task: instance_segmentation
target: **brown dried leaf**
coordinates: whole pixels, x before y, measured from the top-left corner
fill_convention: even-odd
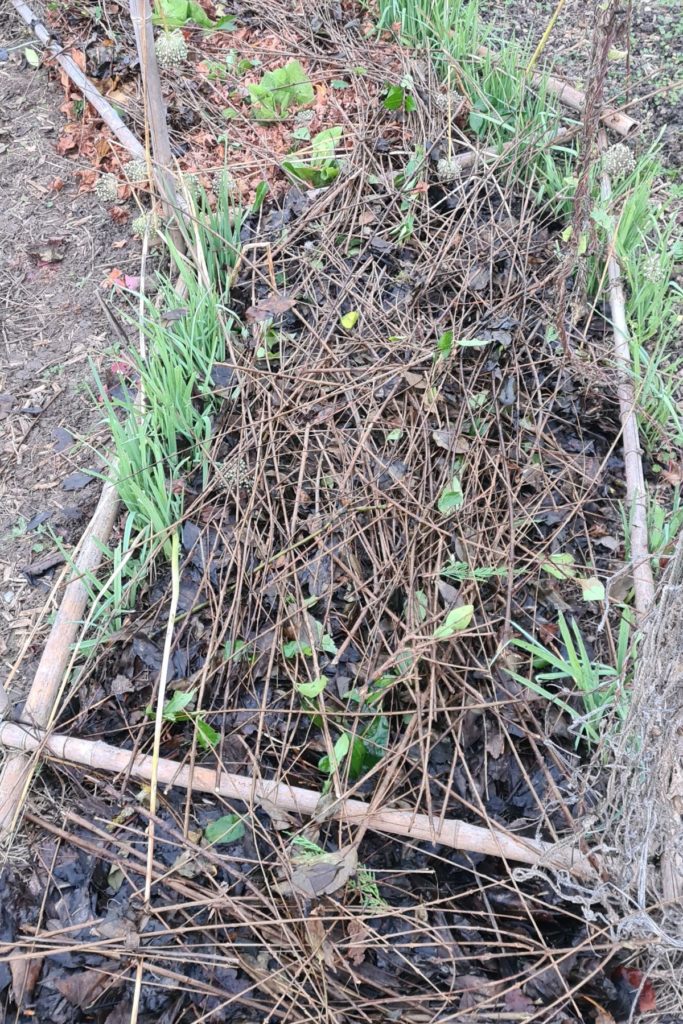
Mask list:
[[[352,845],[340,849],[337,853],[321,855],[298,860],[294,859],[291,880],[292,888],[311,898],[332,894],[344,886],[356,872],[358,859],[356,847]]]
[[[260,322],[280,316],[289,311],[296,304],[296,300],[283,295],[273,294],[267,298],[257,302],[255,306],[250,307],[246,310],[245,315],[247,322]]]
[[[41,958],[34,958],[12,959],[12,952],[16,952],[17,956],[21,955],[21,949],[10,950],[8,956],[12,979],[12,991],[17,1008],[21,1009],[25,1001],[29,1000],[33,992],[41,971],[42,963]]]
[[[105,987],[110,983],[110,979],[104,972],[93,970],[85,970],[80,972],[76,972],[55,981],[54,985],[68,1002],[85,1010],[95,1002]]]

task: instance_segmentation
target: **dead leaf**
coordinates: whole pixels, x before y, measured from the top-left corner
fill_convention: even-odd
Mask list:
[[[488,733],[486,741],[486,750],[489,756],[495,761],[502,756],[505,746],[505,738],[501,731],[496,730]]]
[[[503,997],[506,1012],[510,1013],[529,1014],[533,1013],[536,1008],[532,1000],[522,992],[520,988],[514,988],[506,991]]]
[[[123,223],[128,221],[130,217],[129,211],[120,206],[115,205],[109,208],[109,215],[114,223]]]
[[[63,155],[72,150],[77,148],[78,142],[77,138],[71,131],[66,131],[58,141],[56,145],[57,154]]]
[[[118,268],[114,266],[109,272],[104,280],[100,283],[100,287],[104,289],[115,287],[125,287],[125,278],[123,272]]]
[[[85,1010],[91,1006],[98,999],[105,987],[110,986],[115,980],[102,971],[86,970],[79,972],[75,972],[54,982],[55,986],[68,1002]]]
[[[454,454],[465,454],[469,451],[470,443],[466,438],[459,435],[458,431],[451,429],[437,429],[432,432],[432,440],[440,447]]]
[[[274,294],[267,298],[257,302],[255,306],[250,307],[246,310],[245,315],[247,322],[260,322],[280,316],[290,310],[296,304],[296,300],[282,295]]]
[[[66,239],[62,238],[54,238],[28,248],[27,253],[35,263],[48,264],[60,262],[64,259],[65,251]]]
[[[661,471],[661,478],[673,486],[677,486],[683,484],[683,463],[677,463],[669,462],[667,469]]]
[[[367,926],[360,917],[353,917],[348,923],[346,928],[349,941],[346,951],[347,958],[353,965],[358,966],[365,960],[370,932]]]
[[[20,1010],[24,1003],[30,1000],[41,971],[42,962],[40,958],[33,958],[11,959],[11,951],[8,958],[12,979],[12,990],[15,1002]],[[21,955],[21,951],[16,947],[17,956]]]
[[[272,826],[277,830],[281,830],[291,828],[297,826],[296,818],[267,798],[263,797],[259,802],[260,807],[270,818]]]
[[[49,183],[48,187],[49,191],[55,192],[59,192],[63,189],[65,184],[64,180],[60,177],[56,177]]]
[[[127,245],[128,241],[126,238],[113,242],[111,247],[118,250],[123,248]]]
[[[340,849],[337,853],[305,857],[292,859],[293,870],[291,876],[291,888],[310,898],[314,898],[331,894],[342,888],[356,872],[358,859],[356,846],[351,845]]]
[[[74,173],[79,180],[79,192],[89,191],[93,189],[99,173],[93,169],[80,169]]]
[[[104,159],[109,155],[111,147],[109,142],[106,138],[102,137],[97,140],[95,147],[95,154],[96,158],[95,163],[98,167]]]
[[[84,74],[86,70],[86,60],[85,53],[82,51],[72,46],[70,55],[73,61]]]
[[[306,928],[307,936],[313,955],[324,962],[331,970],[335,971],[340,961],[335,947],[328,937],[328,931],[323,920],[314,912],[306,920]]]

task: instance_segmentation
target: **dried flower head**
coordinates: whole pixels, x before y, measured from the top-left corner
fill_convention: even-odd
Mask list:
[[[177,67],[183,63],[187,58],[188,54],[188,49],[184,37],[180,31],[165,32],[158,36],[155,43],[155,51],[158,64],[160,68],[168,69]]]
[[[138,159],[134,159],[126,163],[123,168],[124,172],[129,183],[133,185],[144,183],[148,180],[148,170],[146,161]]]
[[[642,265],[642,273],[644,278],[651,283],[656,284],[662,284],[667,280],[668,276],[667,269],[657,252],[650,252],[645,258]]]
[[[114,202],[118,197],[118,180],[115,175],[111,173],[107,173],[100,177],[95,185],[95,192],[98,198],[104,202]]]
[[[459,178],[461,174],[461,168],[457,159],[442,158],[438,161],[436,170],[438,178],[444,182],[450,182]]]
[[[624,177],[631,173],[635,168],[636,162],[632,152],[624,143],[618,143],[609,147],[603,155],[602,164],[604,171],[610,176],[616,178]]]
[[[154,214],[146,213],[139,216],[132,221],[131,228],[134,235],[139,238],[143,238],[146,231],[152,232],[158,229],[159,223],[158,217]]]
[[[236,485],[238,488],[243,487],[251,488],[251,482],[247,463],[244,458],[232,459],[225,468],[223,474],[225,482],[228,487]]]
[[[234,193],[237,187],[236,183],[232,175],[228,169],[224,167],[216,171],[213,176],[213,189],[215,193],[225,191],[230,194]]]
[[[438,110],[446,113],[450,110],[451,114],[456,113],[460,108],[462,98],[458,92],[453,89],[445,93],[438,93],[435,98],[435,104]]]

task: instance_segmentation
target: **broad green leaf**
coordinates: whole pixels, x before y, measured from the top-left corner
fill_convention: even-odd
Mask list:
[[[387,442],[395,442],[401,439],[403,432],[400,428],[396,428],[387,433],[386,438]]]
[[[224,647],[224,659],[227,661],[235,661],[236,664],[244,657],[246,645],[245,641],[239,638],[235,640],[228,640]]]
[[[347,330],[353,329],[357,323],[359,318],[359,312],[354,310],[349,312],[341,317],[340,320],[342,327]]]
[[[329,681],[326,676],[321,676],[309,682],[299,682],[295,683],[295,690],[302,696],[311,699],[318,697],[323,692]]]
[[[220,741],[220,734],[201,718],[196,718],[197,736],[199,746],[203,749],[213,749]]]
[[[401,109],[404,103],[405,91],[400,85],[392,85],[389,88],[383,101],[383,105],[386,110],[392,111]]]
[[[414,615],[417,622],[421,623],[425,621],[428,615],[428,599],[426,593],[420,590],[415,590],[408,598],[408,606]]]
[[[283,654],[286,658],[293,658],[300,654],[308,657],[312,656],[313,652],[309,644],[298,640],[295,640],[284,643],[282,650]]]
[[[339,737],[334,746],[332,758],[325,754],[319,761],[318,764],[319,769],[327,774],[331,774],[339,766],[346,756],[349,750],[351,739],[349,734],[344,732]]]
[[[464,499],[461,483],[458,477],[454,476],[451,480],[438,499],[438,510],[443,515],[447,515],[462,506]]]
[[[437,350],[441,357],[445,358],[451,354],[454,338],[453,331],[449,330],[441,335],[437,342]]]
[[[236,841],[243,837],[245,833],[245,827],[242,818],[238,815],[234,813],[230,813],[219,818],[207,825],[204,831],[204,838],[207,843],[211,845],[216,845],[221,844],[226,845]]]
[[[567,553],[554,553],[541,565],[541,569],[549,575],[557,579],[569,579],[575,577],[576,573],[574,566],[574,560],[571,554]]]
[[[200,27],[209,28],[214,27],[214,23],[198,3],[193,0],[157,0],[155,5],[156,10],[152,18],[154,24],[160,24],[170,28],[175,28],[183,26],[189,22],[193,22]]]
[[[330,82],[332,88],[339,90],[347,89],[351,86],[346,81],[339,79],[335,79]]]
[[[337,654],[337,647],[333,639],[330,634],[323,634],[321,641],[321,648],[324,652],[332,655],[333,656]]]
[[[480,347],[484,347],[491,344],[491,339],[469,338],[461,338],[456,341],[457,346],[462,347],[471,347],[475,348]]]
[[[456,633],[466,629],[469,625],[473,616],[473,605],[464,605],[449,611],[443,623],[434,630],[433,637],[438,640],[448,639]]]
[[[40,68],[41,59],[38,53],[31,47],[24,47],[23,54],[28,65],[35,69]]]
[[[163,720],[170,722],[175,722],[186,718],[185,711],[194,703],[196,695],[196,690],[185,691],[176,690],[171,697],[165,704],[163,710]]]
[[[584,601],[605,601],[605,588],[602,582],[596,576],[586,578],[578,578],[577,580],[582,590],[582,597]]]

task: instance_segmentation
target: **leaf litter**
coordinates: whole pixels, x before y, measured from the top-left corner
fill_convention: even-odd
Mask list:
[[[166,790],[158,812],[152,905],[142,908],[149,793],[132,785],[116,790],[103,776],[49,768],[71,784],[62,828],[50,789],[37,858],[4,872],[1,929],[6,949],[43,958],[12,977],[27,988],[36,1017],[67,1023],[92,1012],[113,1024],[122,984],[132,978],[131,936],[146,949],[141,1012],[174,1021],[198,1012],[217,1020],[261,1021],[290,999],[300,1015],[320,1015],[322,990],[331,1019],[499,1019],[501,1013],[559,1021],[627,1019],[638,991],[641,1011],[653,1010],[655,997],[600,944],[600,929],[542,873],[521,881],[498,859],[354,831],[326,819],[325,802],[350,791],[371,800],[557,839],[591,809],[592,795],[576,788],[581,759],[571,721],[515,681],[534,666],[506,644],[516,629],[538,631],[559,655],[558,613],[568,612],[587,637],[596,662],[612,641],[596,631],[606,578],[620,568],[619,549],[592,541],[618,536],[622,477],[612,378],[596,347],[568,364],[559,345],[536,328],[553,322],[557,234],[549,211],[534,206],[525,185],[477,168],[448,187],[434,173],[446,147],[443,116],[427,101],[410,114],[380,104],[387,77],[412,75],[428,95],[434,84],[394,41],[343,43],[366,73],[352,77],[329,44],[341,33],[334,15],[312,39],[299,9],[287,20],[276,3],[236,31],[191,36],[201,59],[174,92],[170,113],[181,168],[202,172],[221,164],[232,145],[238,194],[247,201],[264,175],[272,186],[268,206],[244,222],[242,244],[253,246],[232,287],[231,309],[244,322],[277,336],[278,359],[247,343],[236,346],[234,363],[214,365],[211,380],[223,399],[209,479],[185,481],[196,502],[183,530],[184,563],[162,756],[322,791],[313,853],[303,856],[293,841],[312,827],[266,804],[235,804]],[[146,750],[170,595],[170,575],[162,563],[103,643],[81,660],[60,723],[77,718],[80,731]],[[286,52],[314,82],[311,133],[344,123],[344,168],[327,189],[292,183],[279,169],[291,143],[289,126],[247,116],[255,82],[284,62]],[[133,109],[138,71],[119,40],[105,61],[97,48],[99,77]],[[60,143],[106,169],[113,166],[86,111],[81,132],[67,128]],[[212,64],[229,47],[250,64],[239,85],[212,77]],[[417,146],[424,149],[407,210],[400,176]],[[226,487],[224,468],[236,456],[245,461],[248,485]],[[200,724],[220,737],[215,749],[196,743]],[[354,771],[357,743],[375,755]],[[118,967],[97,947],[105,933]],[[134,287],[115,271],[107,284]],[[583,1016],[583,995],[600,1011]],[[229,102],[238,116],[217,120]],[[52,936],[68,928],[63,950]],[[218,122],[228,143],[215,143]]]

